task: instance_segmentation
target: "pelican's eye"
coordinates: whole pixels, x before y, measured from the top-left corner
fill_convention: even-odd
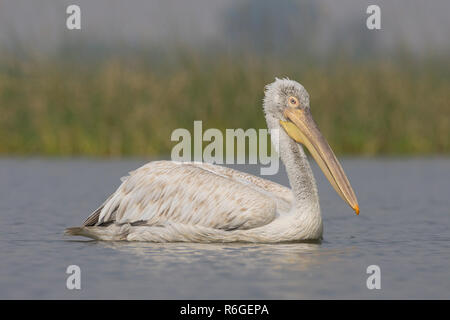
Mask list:
[[[290,106],[293,107],[297,107],[299,106],[299,102],[297,98],[293,96],[290,96],[288,100]]]

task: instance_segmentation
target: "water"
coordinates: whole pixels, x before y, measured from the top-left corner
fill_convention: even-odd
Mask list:
[[[146,162],[139,160],[112,160],[0,159],[0,299],[51,299],[55,298],[72,299],[117,299],[282,299],[321,298],[343,299],[352,298],[386,299],[393,298],[450,298],[450,159],[342,159],[343,166],[357,194],[361,209],[361,216],[356,216],[336,194],[317,167],[313,167],[318,184],[324,221],[324,239],[321,243],[267,244],[162,244],[89,241],[62,236],[63,228],[77,225],[119,185],[119,178]],[[67,290],[66,285],[66,267],[73,263],[81,268],[81,290]],[[366,285],[368,265],[379,265],[381,272],[381,290],[369,290]],[[287,174],[283,171],[270,179],[287,184]],[[256,174],[255,165],[239,168]]]

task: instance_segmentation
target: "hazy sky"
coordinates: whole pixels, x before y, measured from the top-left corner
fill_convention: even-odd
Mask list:
[[[77,37],[107,44],[153,44],[168,40],[183,44],[200,44],[212,40],[218,43],[225,41],[223,31],[225,12],[245,0],[70,0],[0,0],[0,49],[12,49],[18,45],[22,48],[43,53],[52,53],[64,42],[65,38],[74,35],[67,32],[65,25],[66,16],[65,9],[70,4],[76,4],[81,7],[82,17],[82,30],[69,32],[78,32]],[[364,1],[358,0],[315,0],[322,16],[316,36],[319,45],[324,51],[336,36],[336,30],[342,30],[344,40],[349,28],[363,28],[366,15],[365,10],[369,4],[378,4],[381,8],[382,30],[378,31],[381,45],[386,48],[392,47],[396,42],[400,41],[418,53],[450,48],[450,21],[448,17],[450,10],[450,1],[446,0],[423,1],[419,0]]]

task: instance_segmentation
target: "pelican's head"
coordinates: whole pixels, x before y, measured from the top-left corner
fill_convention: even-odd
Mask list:
[[[359,214],[359,206],[354,192],[340,164],[329,145],[320,132],[311,115],[309,101],[309,95],[304,87],[296,81],[285,79],[276,79],[276,81],[266,86],[264,101],[264,110],[268,122],[278,121],[290,138],[303,145],[308,149],[328,180],[340,196],[355,210],[356,214]]]

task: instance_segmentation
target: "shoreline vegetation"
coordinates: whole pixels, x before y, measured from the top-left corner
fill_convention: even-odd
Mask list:
[[[312,114],[320,129],[336,153],[342,155],[382,156],[450,154],[450,64],[447,58],[414,59],[402,58],[368,61],[360,61],[342,58],[332,63],[298,63],[298,59],[280,59],[264,57],[233,57],[217,54],[212,56],[190,55],[183,56],[175,61],[150,59],[144,55],[135,57],[117,57],[88,63],[75,59],[70,60],[19,59],[0,57],[0,155],[75,156],[144,156],[156,157],[169,154],[177,142],[170,139],[172,131],[178,128],[185,128],[192,132],[194,120],[203,120],[203,131],[209,128],[232,129],[266,128],[262,107],[263,87],[278,77],[287,77],[302,83],[310,94]]]

